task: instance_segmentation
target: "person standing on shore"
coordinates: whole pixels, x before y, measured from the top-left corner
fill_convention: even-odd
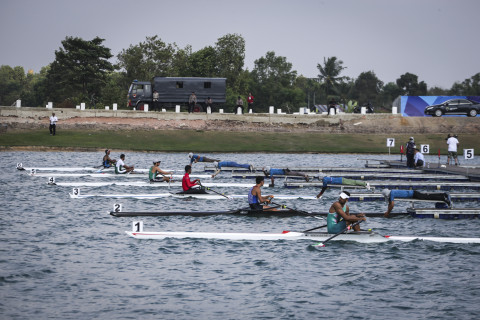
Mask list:
[[[192,113],[197,102],[197,98],[195,92],[192,92],[189,98],[189,106],[188,113]]]
[[[447,165],[451,164],[450,163],[450,159],[453,158],[455,161],[455,165],[458,165],[458,157],[457,153],[459,142],[456,135],[454,136],[453,136],[450,134],[448,134],[447,138],[448,152]],[[453,161],[452,159],[452,163],[453,165]]]
[[[253,112],[253,106],[254,98],[252,94],[250,92],[247,98],[248,110],[252,110],[252,114]]]
[[[56,123],[58,120],[58,119],[55,114],[56,113],[52,113],[52,117],[51,115],[49,119],[50,120],[50,124],[49,128],[50,134],[51,135],[55,136],[56,132]]]
[[[414,168],[414,151],[416,147],[415,144],[413,136],[412,138],[411,136],[409,140],[406,144],[406,149],[407,167],[410,168]]]
[[[243,112],[243,99],[239,96],[238,96],[236,104],[236,113],[238,114],[242,114]]]

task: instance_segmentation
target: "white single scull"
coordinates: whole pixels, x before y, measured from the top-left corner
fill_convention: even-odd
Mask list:
[[[139,232],[131,231],[125,231],[128,235],[138,239],[151,239],[180,238],[211,239],[234,240],[307,240],[324,241],[333,235],[332,234],[321,232],[301,232],[285,231],[281,233],[256,233],[202,232],[151,232],[143,231]],[[331,240],[340,241],[354,241],[364,243],[379,243],[393,240],[400,241],[411,241],[418,240],[451,243],[480,243],[480,238],[437,237],[407,236],[383,236],[374,232],[352,232],[339,235]]]
[[[95,187],[110,186],[114,185],[118,186],[157,187],[181,187],[181,182],[175,182],[171,183],[163,182],[159,182],[151,183],[147,181],[122,181],[100,182],[85,182],[79,181],[77,182],[55,182],[53,183],[47,182],[47,184],[52,185],[74,187]],[[253,187],[254,183],[232,183],[210,182],[201,183],[206,187],[233,187],[244,188]],[[268,188],[268,186],[264,184],[263,188]]]
[[[191,198],[209,200],[224,200],[229,198],[232,199],[243,199],[248,197],[248,194],[243,194],[225,195],[225,196],[214,194],[184,194],[168,193],[146,194],[83,194],[76,192],[69,193],[70,198],[78,199],[98,197],[113,198],[126,198],[147,199],[151,199],[168,197],[181,198]],[[318,199],[314,196],[296,195],[275,195],[275,199],[286,200],[301,199],[310,200],[314,200]]]
[[[134,172],[125,174],[118,174],[111,172],[103,172],[101,173],[29,173],[30,176],[37,177],[87,177],[85,176],[92,177],[107,177],[105,178],[114,177],[124,177],[137,178],[141,176],[145,176],[148,174],[145,172],[138,173]],[[211,179],[212,177],[211,175],[199,174],[192,174],[189,176],[193,178],[206,179]],[[182,179],[184,175],[168,175],[167,173],[166,177],[172,177],[178,179]]]

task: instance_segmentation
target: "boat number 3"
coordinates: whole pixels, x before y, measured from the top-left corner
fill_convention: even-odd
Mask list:
[[[133,221],[132,224],[132,231],[135,232],[143,232],[143,221]]]
[[[72,193],[75,197],[76,196],[80,195],[80,189],[78,188],[74,188],[72,189]]]
[[[121,212],[122,210],[122,205],[120,204],[114,204],[114,206],[113,211],[116,212]]]

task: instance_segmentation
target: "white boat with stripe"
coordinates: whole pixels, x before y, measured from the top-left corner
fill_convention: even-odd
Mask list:
[[[168,238],[173,238],[182,239],[186,238],[203,239],[214,239],[240,241],[247,240],[251,241],[280,240],[306,240],[325,241],[333,235],[325,232],[304,232],[286,231],[279,233],[268,233],[264,232],[254,233],[209,232],[175,232],[161,231],[157,232],[139,231],[125,231],[128,235],[137,239],[149,239],[160,240]],[[480,238],[441,237],[407,236],[384,236],[374,232],[352,232],[341,234],[334,238],[333,241],[353,241],[363,243],[382,243],[390,241],[404,241],[404,242],[417,240],[450,243],[480,243]],[[135,228],[136,222],[133,223]]]

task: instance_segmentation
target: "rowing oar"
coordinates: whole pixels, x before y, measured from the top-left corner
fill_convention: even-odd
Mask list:
[[[214,192],[214,193],[222,196],[230,200],[234,199],[233,198],[228,196],[223,193],[221,193],[211,189],[212,188],[206,187],[204,187],[201,183],[200,181],[199,184],[200,186],[205,188],[207,190]]]
[[[307,216],[314,217],[314,218],[323,220],[323,218],[317,216],[311,213],[304,211],[287,207],[286,205],[281,205],[272,201],[269,203],[274,204],[282,208],[283,209],[292,209]]]
[[[332,239],[349,230],[355,226],[361,223],[364,220],[360,220],[348,226],[344,229],[336,234],[330,237],[324,241],[317,244],[313,245],[313,247],[325,247],[325,243],[326,243]]]

